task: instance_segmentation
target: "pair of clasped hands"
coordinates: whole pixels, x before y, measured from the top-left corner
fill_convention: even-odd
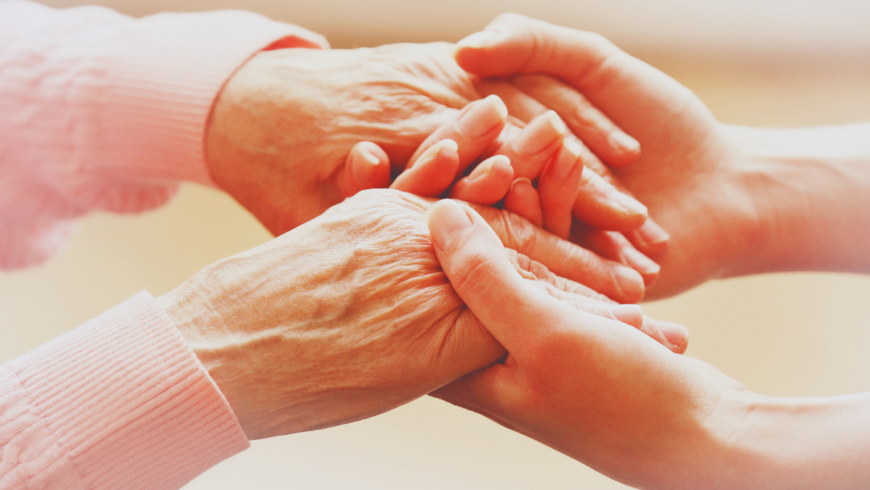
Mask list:
[[[229,81],[216,104],[206,142],[213,179],[280,237],[260,247],[213,264],[159,299],[233,408],[248,436],[254,439],[328,427],[376,415],[429,393],[482,414],[628,484],[667,484],[691,474],[704,475],[704,461],[719,449],[707,435],[716,414],[746,390],[708,365],[681,355],[687,344],[685,327],[646,318],[637,304],[649,285],[658,296],[670,295],[721,274],[730,257],[722,249],[740,250],[739,233],[718,234],[724,222],[742,225],[741,196],[721,173],[725,163],[739,158],[724,141],[714,118],[690,91],[596,35],[507,14],[457,45],[398,45],[366,50],[277,50],[256,55]],[[732,215],[709,213],[727,198]]]

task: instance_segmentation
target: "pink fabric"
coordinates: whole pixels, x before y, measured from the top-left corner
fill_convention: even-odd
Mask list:
[[[175,192],[179,181],[211,184],[204,157],[204,136],[210,109],[223,84],[239,66],[257,51],[277,41],[283,47],[329,47],[321,36],[291,25],[274,22],[253,13],[230,11],[190,14],[160,14],[135,20],[104,8],[87,6],[56,11],[38,4],[16,0],[0,1],[0,268],[8,269],[27,266],[45,260],[66,242],[77,218],[95,209],[123,213],[139,212],[163,205]]]
[[[248,441],[227,403],[163,309],[146,293],[140,293],[121,305],[69,333],[0,368],[0,489],[177,489],[216,463],[248,448]]]
[[[211,105],[228,77],[250,56],[269,45],[284,47],[328,47],[324,38],[298,27],[277,23],[251,13],[162,14],[135,20],[96,6],[55,10],[28,1],[0,0],[0,268],[22,267],[44,260],[65,243],[77,217],[94,210],[129,213],[147,210],[167,202],[181,180],[211,184],[204,157],[204,134]],[[175,489],[216,463],[248,447],[247,440],[227,402],[164,311],[147,293],[141,293],[122,305],[33,352],[0,367],[0,490],[25,488],[56,489]]]

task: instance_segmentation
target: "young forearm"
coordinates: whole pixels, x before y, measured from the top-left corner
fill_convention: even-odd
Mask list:
[[[720,451],[707,476],[714,478],[722,488],[786,488],[790,489],[841,488],[864,488],[870,479],[870,468],[866,464],[866,457],[870,452],[870,420],[866,416],[870,407],[870,394],[851,395],[822,398],[779,398],[755,396],[744,398],[745,403],[722,420],[727,420],[719,434]]]
[[[778,271],[816,270],[821,271],[870,272],[870,250],[866,246],[870,233],[870,171],[870,124],[848,126],[787,130],[776,130],[723,126],[726,135],[747,156],[746,163],[736,174],[755,204],[760,229],[754,235],[756,242],[729,275],[739,275]]]

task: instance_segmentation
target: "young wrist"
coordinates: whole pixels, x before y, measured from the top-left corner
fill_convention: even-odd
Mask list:
[[[739,267],[735,275],[780,271],[814,270],[821,271],[870,271],[870,259],[863,245],[870,236],[870,223],[861,216],[870,205],[870,134],[870,125],[778,130],[723,125],[723,131],[739,153],[744,156],[739,179],[757,214],[756,231],[749,234],[755,242],[737,263]]]
[[[722,392],[703,409],[703,421],[695,445],[687,448],[685,460],[690,460],[695,462],[691,476],[682,480],[678,488],[764,488],[751,485],[755,472],[760,470],[764,473],[764,467],[770,463],[770,456],[756,442],[759,433],[767,434],[771,427],[766,417],[759,416],[761,409],[770,398],[750,391],[742,386]]]
[[[774,223],[777,218],[776,205],[769,200],[767,188],[773,172],[769,163],[743,151],[737,146],[736,156],[727,167],[723,185],[724,193],[731,195],[723,201],[727,204],[721,212],[728,215],[723,221],[731,226],[719,228],[720,235],[717,239],[726,244],[724,253],[719,258],[719,268],[716,278],[720,279],[761,273],[769,271],[772,243],[775,243]]]
[[[689,220],[697,224],[686,239],[698,242],[691,249],[699,251],[689,262],[701,269],[704,279],[720,279],[756,273],[759,266],[758,258],[767,247],[770,240],[767,222],[769,209],[758,197],[760,182],[766,174],[766,170],[760,162],[742,148],[743,130],[752,129],[720,124],[721,143],[709,145],[719,150],[715,158],[719,163],[700,179],[698,194],[692,209],[681,210],[686,213],[691,213]]]
[[[856,394],[852,395],[818,398],[776,398],[757,395],[735,413],[740,417],[732,419],[730,431],[723,432],[721,464],[716,478],[722,488],[764,489],[769,488],[863,488],[870,477],[870,471],[865,462],[870,444],[870,423],[865,416],[870,405],[870,394]]]
[[[787,247],[798,239],[796,234],[814,219],[809,193],[805,192],[813,185],[812,180],[819,177],[818,167],[825,164],[819,159],[808,162],[795,156],[790,144],[796,141],[796,135],[787,130],[777,130],[728,125],[721,125],[723,134],[739,156],[730,169],[730,180],[749,204],[737,234],[741,235],[740,245],[735,248],[721,277],[731,277],[799,269],[801,263],[814,255],[813,244],[803,240],[798,249]],[[805,149],[805,154],[817,153]]]

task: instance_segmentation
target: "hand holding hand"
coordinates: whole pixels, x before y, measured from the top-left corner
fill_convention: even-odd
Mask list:
[[[709,366],[694,359],[676,355],[634,327],[579,311],[569,303],[552,296],[516,273],[504,257],[494,253],[501,246],[495,234],[477,214],[447,200],[432,206],[427,218],[436,254],[457,293],[508,352],[506,359],[436,391],[434,395],[482,414],[507,427],[538,440],[622,482],[644,488],[707,488],[710,459],[720,450],[731,421],[717,413],[755,395]],[[669,341],[685,345],[685,327],[659,322],[657,327]]]
[[[672,240],[666,249],[661,245],[668,234],[649,224],[626,234],[640,251],[657,260],[662,267],[661,278],[651,290],[653,298],[671,295],[713,278],[737,274],[738,258],[759,245],[760,233],[755,203],[745,184],[747,159],[726,139],[714,117],[693,93],[663,73],[621,51],[599,35],[563,28],[509,13],[497,18],[483,31],[459,43],[455,57],[462,68],[482,77],[518,75],[511,80],[526,96],[504,99],[511,111],[531,117],[550,109],[556,110],[578,136],[588,132],[590,103],[641,144],[642,151],[637,161],[627,167],[611,159],[613,175],[650,210],[650,215],[670,233]],[[577,227],[573,239],[614,260],[623,248],[611,235]],[[547,80],[536,73],[556,77]],[[527,102],[533,97],[537,105]]]
[[[468,103],[480,97],[473,83],[474,77],[459,69],[452,57],[453,46],[441,43],[421,45],[405,44],[384,46],[372,49],[336,50],[288,49],[261,52],[248,61],[228,82],[216,102],[207,132],[207,160],[215,182],[248,209],[274,234],[281,234],[307,221],[361,189],[389,185],[389,168],[345,166],[346,155],[358,141],[372,141],[384,148],[396,165],[404,165],[424,139],[450,116]],[[377,176],[365,172],[379,170]]]
[[[462,302],[444,276],[432,249],[423,215],[432,202],[410,194],[389,190],[365,191],[330,209],[327,213],[255,249],[215,263],[159,299],[231,405],[249,438],[255,439],[332,426],[372,416],[415,399],[463,375],[499,360],[505,352]],[[549,254],[554,239],[503,211],[489,208],[493,222],[502,224],[501,230],[531,237],[530,258],[499,246],[498,253],[547,292],[592,313],[631,322],[663,341],[654,325],[645,325],[637,305],[615,305],[583,286],[558,277],[533,259]],[[585,267],[584,256],[562,249],[566,268]]]
[[[444,123],[457,122],[453,136],[461,144],[462,152],[479,152],[475,140],[492,144],[506,126],[515,134],[519,130],[506,121],[506,114],[483,113],[481,117],[466,117],[469,111],[460,109],[482,96],[476,86],[477,78],[458,68],[453,58],[453,45],[441,43],[424,45],[406,44],[351,50],[283,49],[259,53],[246,63],[227,83],[216,102],[206,134],[207,159],[214,181],[256,216],[273,234],[280,234],[322,213],[326,209],[361,190],[389,185],[391,169],[397,174],[435,142],[430,135]],[[373,155],[347,160],[346,155],[359,141],[370,141],[384,150],[388,166],[373,165]],[[563,126],[546,148],[516,148],[541,167],[562,138]],[[472,162],[462,155],[460,172]]]
[[[585,170],[577,145],[564,139],[564,126],[556,114],[551,111],[537,118],[524,128],[520,129],[506,125],[506,108],[496,95],[466,105],[457,119],[441,126],[418,148],[407,169],[392,183],[391,188],[429,197],[447,196],[481,205],[493,205],[503,200],[503,208],[525,218],[534,225],[543,228],[557,237],[567,240],[572,220],[572,209],[581,201],[592,218],[608,225],[618,227],[640,216],[622,213],[618,198],[593,192],[581,183]],[[568,271],[551,257],[545,263],[564,276],[588,286],[620,302],[638,302],[642,297],[645,280],[653,279],[659,267],[643,257],[655,269],[651,276],[648,268],[640,267],[643,276],[622,265],[585,252],[592,266]],[[348,157],[349,164],[370,158],[373,166],[388,167],[390,159],[384,151],[371,142],[362,142],[355,146]],[[461,177],[465,168],[490,154],[496,154],[477,165],[467,177]],[[537,178],[541,196],[526,177],[516,178],[518,174]],[[469,137],[472,127],[477,136]]]

